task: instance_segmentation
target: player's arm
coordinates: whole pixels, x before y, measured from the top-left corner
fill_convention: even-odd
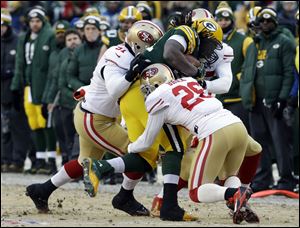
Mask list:
[[[134,142],[128,145],[128,153],[137,153],[145,151],[151,146],[154,142],[164,123],[165,110],[160,110],[152,114],[149,114],[146,128],[141,136]]]
[[[109,95],[115,99],[118,99],[127,91],[131,84],[131,82],[127,81],[124,76],[127,70],[123,69],[119,67],[114,63],[109,63],[104,67],[103,71],[103,75],[108,93],[109,93]]]
[[[224,55],[219,57],[223,59],[222,60],[216,67],[215,71],[218,77],[218,79],[210,81],[206,81],[206,90],[209,92],[216,94],[222,94],[227,93],[230,89],[232,83],[233,77],[231,66],[231,62],[233,61],[234,57],[233,49],[229,46],[224,44],[223,46],[224,50],[223,54]]]
[[[186,75],[191,76],[197,74],[198,69],[192,64],[187,60],[184,54],[185,50],[185,47],[180,43],[176,40],[172,39],[170,39],[165,43],[163,56],[166,62],[172,67],[182,73]]]
[[[229,62],[223,62],[223,63],[217,66],[215,72],[216,70],[216,73],[219,78],[211,81],[206,81],[206,90],[211,93],[218,94],[223,94],[228,92],[231,86],[232,82],[233,74],[232,76],[231,63]]]

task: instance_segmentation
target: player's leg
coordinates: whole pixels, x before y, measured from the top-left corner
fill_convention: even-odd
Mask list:
[[[262,148],[260,144],[254,140],[251,136],[248,136],[248,144],[245,156],[242,164],[239,170],[238,177],[240,178],[242,185],[246,187],[250,186],[251,182],[253,179],[256,173],[257,167],[258,167],[261,155]]]
[[[189,182],[190,194],[190,198],[195,202],[213,202],[233,199],[235,206],[234,222],[237,223],[242,222],[238,219],[241,214],[240,209],[245,206],[245,204],[251,195],[250,189],[242,187],[238,187],[239,182],[237,177],[232,177],[228,179],[226,185],[230,182],[231,184],[225,187],[213,183],[215,179],[223,167],[226,177],[228,177],[236,175],[244,157],[247,144],[247,132],[243,125],[239,123],[235,124],[232,124],[217,131],[203,140],[199,146],[200,150],[196,152],[192,166],[192,170]]]
[[[79,134],[80,148],[79,160],[71,160],[62,167],[57,174],[43,184],[34,184],[27,187],[27,193],[33,200],[40,211],[48,211],[48,199],[54,190],[68,182],[81,177],[83,173],[82,165],[80,164],[85,157],[91,157],[97,159],[101,159],[102,157],[108,146],[108,142],[101,144],[101,140],[99,138],[105,139],[110,138],[114,135],[116,140],[117,144],[109,144],[110,147],[115,146],[115,151],[119,151],[125,152],[128,142],[127,134],[125,130],[113,122],[102,121],[105,117],[94,116],[92,122],[85,118],[86,113],[80,110],[78,103],[74,113],[74,122],[76,129]],[[87,130],[88,127],[96,132],[92,132]],[[121,138],[118,141],[115,137]],[[109,122],[110,128],[107,128]],[[108,136],[106,136],[106,132],[108,132]],[[37,200],[38,197],[41,200]]]

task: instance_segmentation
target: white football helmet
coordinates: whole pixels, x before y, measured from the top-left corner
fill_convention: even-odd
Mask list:
[[[203,8],[196,8],[198,9],[193,9],[192,12],[192,22],[193,22],[198,19],[208,18],[212,19],[214,18],[212,14],[207,10]]]
[[[161,29],[156,25],[150,21],[146,20],[143,20],[135,22],[129,30],[127,36],[126,34],[125,42],[129,44],[135,54],[144,52],[146,48],[151,46],[160,39],[163,35],[163,33]]]
[[[144,70],[141,74],[140,80],[141,88],[142,93],[146,96],[147,96],[162,84],[165,83],[169,82],[175,79],[175,78],[172,71],[171,70],[167,65],[159,63],[156,63],[151,65],[144,69]]]

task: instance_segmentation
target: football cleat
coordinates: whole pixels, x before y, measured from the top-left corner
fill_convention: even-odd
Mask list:
[[[97,193],[99,184],[99,180],[94,170],[93,169],[93,162],[91,158],[85,158],[82,163],[83,167],[84,174],[83,177],[83,181],[85,189],[85,190],[88,194],[91,197],[95,197]]]
[[[181,208],[177,205],[174,207],[170,208],[166,208],[162,207],[160,212],[160,216],[161,220],[176,221],[195,221],[199,220],[199,218],[195,216],[190,213],[186,212],[185,210]]]
[[[238,224],[240,224],[244,219],[245,208],[247,201],[250,199],[252,192],[251,188],[239,187],[237,191],[234,195],[233,197],[234,205],[233,219],[233,223]]]
[[[113,207],[117,209],[121,210],[127,213],[132,216],[149,216],[150,214],[149,210],[146,208],[140,203],[132,196],[128,197],[124,203],[124,199],[121,196],[117,194],[113,199],[112,202]]]
[[[243,216],[245,221],[249,223],[259,223],[260,221],[259,217],[258,216],[251,208],[248,202],[245,205],[245,211],[243,211]],[[234,211],[234,205],[233,198],[231,198],[227,201],[226,202],[226,206],[230,209],[229,214],[232,218],[233,217]]]
[[[158,197],[158,195],[155,195],[155,196],[152,202],[152,206],[150,211],[150,215],[153,217],[160,217],[160,211],[162,206],[163,200],[162,198]]]
[[[42,191],[41,184],[31,184],[33,185],[29,185],[26,189],[26,193],[25,194],[31,198],[39,212],[42,213],[46,213],[49,211],[48,204],[48,198],[43,197],[42,195]]]

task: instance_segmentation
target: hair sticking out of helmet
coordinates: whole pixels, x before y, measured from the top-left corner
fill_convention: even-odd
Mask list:
[[[163,33],[161,29],[156,25],[150,21],[145,20],[141,20],[134,23],[132,27],[129,30],[127,35],[125,39],[125,42],[130,45],[131,48],[135,54],[142,53],[146,50],[145,49],[151,46],[160,39],[163,35]]]
[[[146,97],[162,84],[167,83],[175,79],[175,78],[172,71],[171,70],[167,65],[159,63],[157,63],[151,65],[144,69],[144,70],[141,74],[140,83],[141,81],[141,90],[142,92],[145,96]]]

